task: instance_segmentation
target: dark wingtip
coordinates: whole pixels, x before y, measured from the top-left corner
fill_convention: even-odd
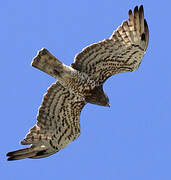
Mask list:
[[[24,159],[25,158],[21,158],[20,155],[17,156],[13,155],[15,156],[11,156],[7,158],[7,161],[12,161]],[[26,158],[27,158],[27,157],[26,156]]]
[[[138,13],[138,6],[135,6],[134,10],[134,14]]]
[[[128,12],[129,16],[132,15],[132,11],[131,8]]]
[[[144,5],[140,5],[139,8],[139,12],[143,12],[144,11],[143,6]]]
[[[10,157],[6,160],[9,161],[13,161],[14,159]]]
[[[148,25],[146,19],[144,19],[144,23],[145,31],[145,36],[146,40],[145,38],[146,44],[146,50],[148,45],[149,39],[149,32]]]
[[[5,155],[7,156],[11,156],[12,154],[12,152],[9,152]]]
[[[13,152],[9,152],[6,154],[7,158],[8,156],[7,161],[12,161],[16,159],[13,157],[15,157]]]
[[[15,159],[15,157],[10,157],[6,160],[9,161],[19,160],[20,159]]]
[[[144,41],[146,41],[146,37],[144,32],[141,36],[141,40]]]
[[[146,19],[144,19],[144,21],[145,29],[148,30],[148,25]]]
[[[13,151],[9,152],[5,155],[8,157],[16,156],[16,152],[20,152],[18,151]]]

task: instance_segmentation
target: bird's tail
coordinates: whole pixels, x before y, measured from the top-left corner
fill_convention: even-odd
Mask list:
[[[62,62],[61,62],[46,49],[44,48],[37,52],[39,53],[34,58],[31,64],[33,67],[37,68],[42,71],[56,78],[59,76],[62,71],[63,67],[63,66]]]
[[[45,150],[47,149],[41,148],[39,146],[39,148],[32,146],[31,147],[18,150],[10,152],[7,153],[8,159],[6,160],[10,161],[14,160],[18,160],[26,158],[42,158],[50,155],[53,153],[49,153]]]

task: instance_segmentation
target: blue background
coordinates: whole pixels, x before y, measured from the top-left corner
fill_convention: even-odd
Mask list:
[[[71,0],[55,1],[33,0],[25,1],[21,0],[11,1],[7,0],[1,2],[0,11],[0,47],[1,55],[0,80],[1,84],[0,103],[1,118],[0,135],[1,142],[0,149],[0,175],[1,179],[13,180],[41,179],[80,180],[95,179],[102,180],[106,179],[127,180],[144,180],[148,179],[163,180],[171,180],[171,79],[171,47],[170,43],[171,19],[170,11],[171,3],[169,0],[158,1],[102,0]],[[5,154],[10,151],[25,147],[18,144],[36,121],[37,110],[41,103],[42,97],[46,90],[55,80],[51,77],[30,66],[31,60],[42,47],[46,47],[50,51],[63,62],[68,65],[72,63],[75,55],[80,52],[82,48],[92,43],[108,38],[116,28],[120,25],[122,21],[128,18],[127,10],[141,4],[144,4],[145,16],[149,25],[150,35],[150,39],[148,48],[140,67],[136,72],[119,74],[115,75],[106,82],[104,88],[110,99],[111,108],[102,107],[90,104],[86,105],[81,114],[81,134],[78,139],[59,152],[47,158],[35,160],[28,159],[10,162],[6,161]]]

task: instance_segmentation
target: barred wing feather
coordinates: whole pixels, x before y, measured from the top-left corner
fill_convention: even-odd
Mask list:
[[[40,158],[48,156],[58,151],[64,147],[75,139],[80,135],[80,115],[81,111],[85,104],[84,100],[85,99],[81,97],[74,94],[65,88],[58,82],[56,82],[49,88],[43,99],[42,105],[40,106],[37,118],[37,123],[34,127],[30,129],[30,132],[26,135],[25,139],[20,143],[23,145],[32,145],[28,148],[27,148],[7,153],[7,156],[9,156],[8,160],[14,160],[26,158]]]
[[[144,20],[144,15],[143,6],[136,6],[133,13],[130,9],[129,12],[129,20],[122,23],[112,35],[109,39],[104,40],[91,45],[83,49],[82,52],[76,55],[74,63],[70,66],[80,71],[88,74],[94,79],[101,84],[103,84],[107,78],[117,73],[126,72],[130,72],[134,71],[138,68],[146,50],[148,44],[149,34],[147,23],[145,19]]]

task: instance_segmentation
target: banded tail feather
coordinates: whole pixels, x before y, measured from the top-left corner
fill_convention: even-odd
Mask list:
[[[104,106],[109,105],[109,100],[103,89],[104,82],[110,77],[118,73],[128,72],[132,72],[138,69],[139,66],[146,51],[149,39],[149,35],[148,26],[144,16],[143,6],[141,5],[140,7],[136,6],[133,11],[129,9],[129,19],[123,22],[113,34],[110,38],[93,44],[85,48],[75,57],[74,62],[69,66],[65,65],[44,48],[40,50],[32,62],[32,66],[58,79],[47,91],[38,112],[36,125],[32,128],[21,143],[23,145],[30,145],[30,147],[23,149],[7,153],[8,159],[9,161],[27,158],[40,158],[48,156],[59,151],[80,136],[80,114],[85,104],[90,103]]]
[[[52,76],[56,78],[58,76],[59,76],[62,71],[63,66],[62,62],[61,62],[46,49],[44,48],[42,48],[34,58],[31,64],[34,67]]]

